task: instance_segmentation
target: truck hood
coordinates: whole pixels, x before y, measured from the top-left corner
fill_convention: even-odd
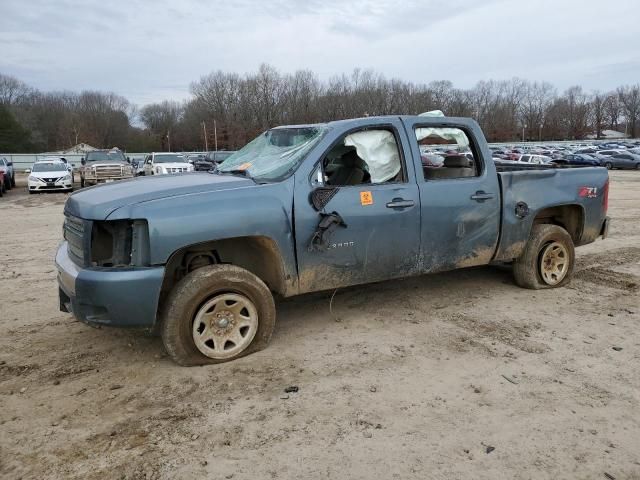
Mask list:
[[[187,173],[182,174],[142,177],[99,185],[81,190],[71,195],[65,205],[65,213],[81,218],[92,220],[104,220],[117,209],[125,206],[164,198],[246,187],[256,185],[252,179],[229,175],[219,175],[208,173]]]

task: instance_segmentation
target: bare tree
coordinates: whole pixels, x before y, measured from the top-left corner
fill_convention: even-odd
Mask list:
[[[592,114],[592,123],[596,134],[596,138],[600,139],[602,135],[602,129],[605,122],[606,112],[606,96],[597,91],[593,93],[592,100],[591,104],[592,104],[591,110]]]
[[[608,127],[613,130],[617,130],[622,110],[621,104],[619,100],[619,96],[617,92],[612,92],[607,95],[605,101],[605,110],[608,122]]]
[[[13,105],[21,100],[30,93],[31,89],[27,84],[14,77],[0,73],[0,104],[5,105]]]
[[[626,120],[628,134],[631,138],[635,138],[636,132],[636,128],[640,115],[640,84],[635,85],[619,87],[617,91],[621,104],[622,104]]]
[[[159,136],[162,150],[166,151],[171,149],[171,132],[176,126],[181,118],[183,112],[183,108],[178,102],[172,101],[164,101],[160,103],[150,104],[142,108],[140,115],[142,121],[148,129]]]

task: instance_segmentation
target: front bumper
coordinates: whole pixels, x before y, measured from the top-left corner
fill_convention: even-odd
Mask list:
[[[28,191],[56,191],[73,190],[73,184],[71,180],[66,181],[52,182],[45,183],[36,181],[28,180]]]
[[[152,328],[155,324],[160,292],[164,276],[165,267],[98,268],[81,268],[69,258],[66,241],[59,246],[55,261],[58,272],[60,311],[72,313],[76,319],[89,324],[121,327]]]
[[[97,184],[106,183],[133,178],[135,177],[131,174],[130,176],[110,177],[106,178],[86,177],[85,178],[85,183],[93,185]]]

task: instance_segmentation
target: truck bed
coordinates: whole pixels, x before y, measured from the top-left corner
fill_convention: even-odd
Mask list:
[[[600,234],[606,213],[604,200],[608,186],[608,171],[601,167],[575,167],[538,165],[508,166],[496,165],[501,192],[502,204],[501,233],[494,261],[510,261],[518,257],[524,248],[536,218],[553,218],[554,222],[563,225],[571,234],[576,245],[580,245],[593,242]]]

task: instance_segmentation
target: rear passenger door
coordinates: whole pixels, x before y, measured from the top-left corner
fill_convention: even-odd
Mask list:
[[[410,139],[415,158],[420,158],[420,151],[433,150],[445,152],[445,160],[442,167],[425,166],[416,170],[421,206],[421,241],[422,271],[429,272],[486,264],[492,259],[498,240],[500,224],[500,190],[494,164],[485,162],[483,155],[469,125],[452,126],[448,125],[439,126],[431,122],[422,123],[418,120],[409,120],[407,124],[407,134]]]

